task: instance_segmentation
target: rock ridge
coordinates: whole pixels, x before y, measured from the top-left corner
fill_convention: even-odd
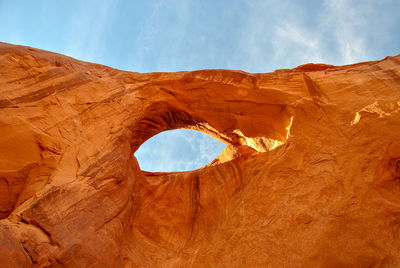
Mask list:
[[[253,74],[240,71],[214,70],[168,73],[137,73],[118,70],[102,65],[84,62],[63,55],[27,47],[0,43],[0,179],[0,263],[9,267],[266,267],[399,267],[400,261],[400,55],[381,60],[342,66],[307,64],[288,70]],[[165,173],[141,172],[133,153],[149,138],[161,132],[176,128],[187,128],[201,131],[227,144],[226,149],[209,165],[191,172]]]

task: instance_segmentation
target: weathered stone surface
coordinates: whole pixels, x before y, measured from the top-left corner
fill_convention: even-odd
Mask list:
[[[0,43],[0,224],[0,263],[5,267],[54,266],[84,267],[400,267],[400,56],[342,67],[307,64],[291,70],[278,70],[272,73],[258,74],[224,70],[206,70],[190,72],[141,74],[121,71],[40,50]],[[133,153],[145,140],[162,131],[175,128],[188,128],[200,130],[226,143],[228,147],[220,157],[204,168],[192,172],[172,173],[141,172]]]

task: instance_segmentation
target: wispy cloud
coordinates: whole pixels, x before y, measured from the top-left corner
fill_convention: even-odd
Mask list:
[[[119,1],[110,1],[102,0],[95,3],[83,2],[79,3],[79,7],[70,19],[68,26],[68,30],[65,35],[65,40],[67,40],[65,47],[65,53],[77,58],[89,61],[98,61],[99,55],[102,55],[101,51],[104,46],[106,41],[105,34],[108,29],[109,31],[109,26],[115,15],[115,8],[118,2]]]
[[[277,26],[274,33],[272,41],[274,45],[274,61],[285,59],[289,61],[292,57],[303,62],[323,62],[324,59],[321,55],[321,42],[320,35],[307,28],[285,21]]]
[[[363,1],[363,5],[354,5],[355,1],[345,0],[334,0],[336,1],[325,0],[324,3],[326,8],[326,12],[322,18],[321,24],[322,24],[327,28],[332,31],[336,39],[337,44],[339,48],[342,64],[348,64],[358,62],[366,59],[366,44],[368,36],[367,35],[368,31],[364,27],[371,27],[366,20],[365,15],[365,11],[371,7],[371,1]]]
[[[186,171],[200,168],[212,161],[223,149],[225,145],[211,137],[203,133],[191,130],[183,129],[163,132],[151,138],[142,145],[135,154],[141,168],[148,171],[162,171],[166,172],[171,171]]]
[[[388,0],[377,1],[367,0],[363,1],[347,0],[337,0],[311,1],[304,3],[293,1],[272,1],[253,1],[247,4],[247,15],[239,27],[242,33],[237,47],[237,53],[247,59],[242,66],[250,71],[269,71],[279,68],[291,68],[305,63],[314,62],[340,65],[375,59],[377,52],[372,50],[371,44],[380,44],[380,39],[389,40],[395,38],[387,33],[382,35],[381,32],[385,32],[387,27],[393,27],[397,20],[383,17],[383,13],[389,13],[393,18],[394,12],[390,9],[400,5]],[[238,60],[244,60],[236,56],[228,62],[232,66],[238,66]],[[272,5],[274,12],[270,12]]]

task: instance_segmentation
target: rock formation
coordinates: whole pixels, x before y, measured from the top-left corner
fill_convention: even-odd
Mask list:
[[[2,267],[306,267],[400,267],[400,56],[340,67],[320,64],[308,64],[289,70],[278,70],[272,73],[252,74],[240,71],[215,70],[169,73],[134,73],[76,60],[65,56],[32,48],[0,43],[0,262]],[[202,168],[191,172],[169,173],[150,173],[141,171],[133,154],[144,141],[157,133],[174,128],[189,128],[204,132],[226,143],[227,147],[216,160]]]

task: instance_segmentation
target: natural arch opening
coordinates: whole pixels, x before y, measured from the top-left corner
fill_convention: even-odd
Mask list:
[[[131,144],[131,150],[138,160],[140,168],[144,171],[157,172],[186,171],[200,168],[209,163],[209,165],[217,165],[242,157],[247,157],[254,154],[267,152],[279,147],[284,144],[290,135],[290,130],[294,117],[291,108],[284,105],[270,104],[261,105],[259,104],[251,110],[252,116],[257,119],[252,121],[240,115],[246,112],[242,110],[240,113],[231,107],[227,111],[219,109],[215,110],[197,110],[191,107],[190,111],[185,107],[177,103],[173,104],[161,101],[153,103],[145,108],[141,117],[134,123],[130,129]],[[227,145],[222,152],[222,147],[208,159],[203,161],[200,165],[190,167],[173,167],[174,163],[183,162],[181,161],[174,161],[172,157],[165,156],[164,159],[158,159],[157,165],[162,167],[156,168],[154,164],[148,166],[142,162],[142,150],[148,146],[144,145],[148,139],[158,139],[160,134],[166,132],[178,129],[185,131],[195,130],[202,132],[198,135],[208,135],[211,137],[206,136],[214,142],[213,138],[221,142],[222,146]],[[160,155],[148,156],[150,163]],[[160,166],[164,163],[169,163],[169,167]],[[150,151],[159,151],[159,147]]]
[[[142,144],[134,154],[138,161],[141,170],[152,172],[167,172],[190,171],[198,169],[208,164],[216,158],[224,149],[226,145],[208,135],[198,131],[187,129],[176,129],[162,132],[152,137]]]

